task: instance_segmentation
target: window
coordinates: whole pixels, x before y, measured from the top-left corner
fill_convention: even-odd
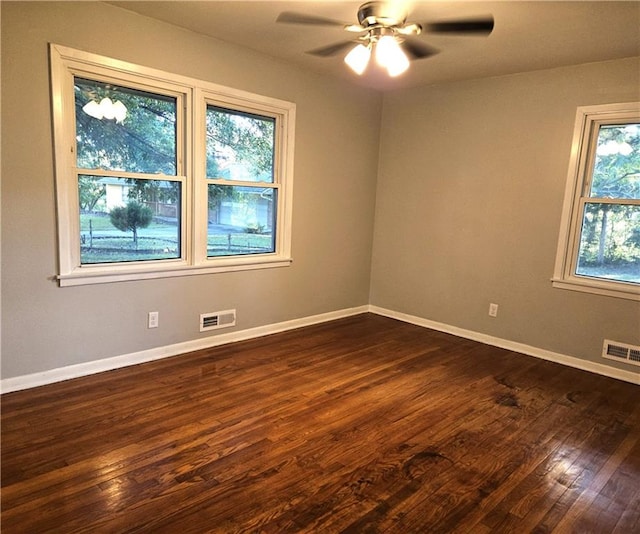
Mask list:
[[[57,188],[60,282],[62,286],[289,265],[290,260],[292,178],[295,105],[290,103],[54,45],[50,46]]]
[[[276,224],[277,184],[274,179],[274,167],[275,121],[274,117],[262,116],[218,107],[208,103],[206,119],[206,169],[209,218],[207,244],[208,257],[238,254],[258,254],[272,252],[276,249],[274,239]]]
[[[578,109],[564,207],[563,218],[553,283],[557,287],[632,299],[640,301],[640,103],[632,103],[582,107]]]
[[[181,257],[181,202],[185,176],[177,156],[177,111],[179,97],[145,92],[116,84],[74,77],[75,125],[76,138],[75,161],[78,193],[80,232],[80,265],[174,259]],[[123,115],[106,118],[117,104]]]

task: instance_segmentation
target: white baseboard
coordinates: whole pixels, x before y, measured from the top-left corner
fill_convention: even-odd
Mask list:
[[[5,393],[26,389],[80,377],[178,355],[188,352],[259,337],[284,331],[329,321],[370,311],[368,305],[350,308],[287,321],[274,324],[221,334],[123,355],[54,369],[22,376],[8,378],[0,380],[0,392]]]
[[[531,356],[565,365],[571,367],[601,375],[640,385],[640,372],[622,370],[603,364],[593,362],[520,343],[433,321],[415,316],[393,311],[375,306],[369,306],[369,311],[373,313],[457,336]]]
[[[439,331],[531,356],[635,384],[640,384],[640,373],[618,369],[607,365],[591,362],[570,356],[472,331],[371,305],[365,305],[357,307],[350,308],[253,328],[198,339],[132,353],[21,376],[0,380],[0,392],[5,393],[22,390],[147,362],[178,355],[189,352],[276,333],[368,312]]]

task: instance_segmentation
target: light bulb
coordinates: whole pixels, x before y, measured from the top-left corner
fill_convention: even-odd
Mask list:
[[[370,48],[361,44],[359,44],[351,50],[344,59],[345,63],[355,72],[359,75],[362,75],[366,68],[370,59],[371,52]]]

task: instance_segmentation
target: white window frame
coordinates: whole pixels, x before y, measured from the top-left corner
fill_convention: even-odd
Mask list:
[[[59,261],[59,286],[68,286],[136,280],[286,266],[291,264],[291,244],[293,165],[296,105],[292,103],[231,88],[58,45],[50,44],[50,51],[55,163]],[[82,265],[80,259],[79,211],[75,146],[75,113],[73,83],[74,76],[109,81],[155,93],[176,96],[178,105],[177,175],[164,178],[182,183],[181,208],[181,253],[178,259],[140,261],[136,262]],[[276,120],[274,184],[277,191],[275,252],[270,253],[207,258],[207,220],[208,202],[206,173],[205,122],[207,102],[233,110],[239,110],[272,117]],[[126,178],[127,173],[113,173]],[[164,179],[161,174],[153,179]]]
[[[640,301],[640,285],[633,283],[597,278],[576,274],[582,227],[582,217],[583,205],[586,200],[598,200],[589,197],[595,147],[600,126],[640,121],[640,101],[631,103],[609,104],[578,107],[576,115],[563,209],[554,273],[552,280],[553,287]],[[640,205],[640,200],[625,200],[625,204]]]

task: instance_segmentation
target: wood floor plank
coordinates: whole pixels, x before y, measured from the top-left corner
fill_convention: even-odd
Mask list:
[[[227,533],[372,532],[407,533],[616,532],[634,532],[640,525],[640,387],[375,315],[366,314],[2,396],[2,532]]]

